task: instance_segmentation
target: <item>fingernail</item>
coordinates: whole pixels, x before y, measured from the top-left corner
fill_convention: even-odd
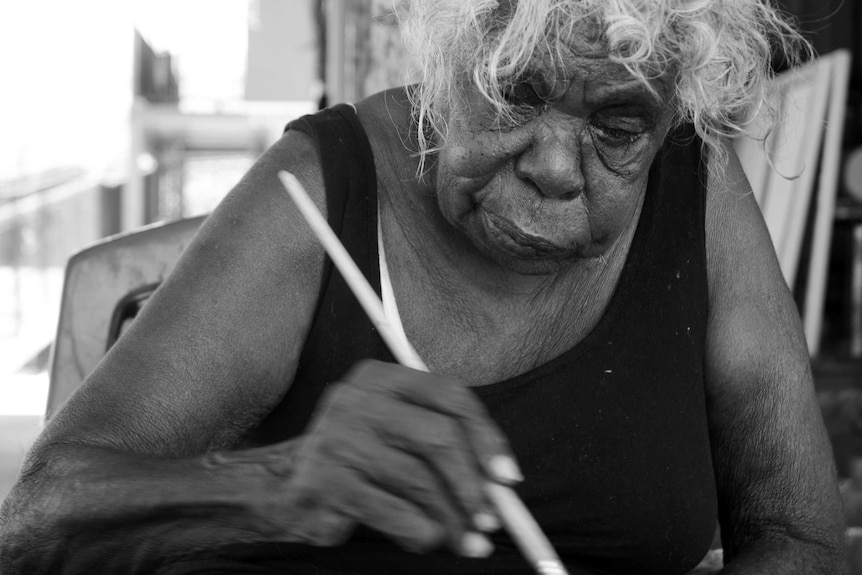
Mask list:
[[[483,558],[489,556],[493,550],[493,545],[486,537],[478,533],[472,532],[466,532],[461,539],[461,552],[463,556],[474,558]]]
[[[525,480],[513,458],[506,456],[494,456],[489,463],[490,468],[496,480],[502,483],[517,483]]]
[[[536,567],[537,572],[541,575],[568,575],[568,573],[564,566],[558,560],[541,560],[537,562]]]
[[[481,531],[488,532],[498,531],[501,527],[499,519],[491,513],[482,511],[476,513],[473,518],[474,525]]]

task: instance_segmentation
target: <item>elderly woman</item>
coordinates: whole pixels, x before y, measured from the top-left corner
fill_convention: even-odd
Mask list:
[[[424,64],[424,82],[297,120],[221,204],[135,323],[42,434],[3,513],[1,569],[5,575],[52,573],[524,573],[530,570],[505,532],[482,486],[489,480],[513,485],[572,573],[684,575],[701,561],[720,522],[727,574],[834,574],[840,570],[842,517],[829,446],[817,407],[800,323],[739,162],[723,140],[742,129],[746,110],[761,108],[773,48],[791,53],[803,43],[770,6],[759,0],[427,0],[411,8],[405,34]],[[276,178],[280,169],[297,174],[383,299],[432,373],[398,367]]]

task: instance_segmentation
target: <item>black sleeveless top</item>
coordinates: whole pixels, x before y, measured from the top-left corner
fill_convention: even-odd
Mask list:
[[[705,189],[699,142],[687,127],[672,133],[652,166],[642,214],[615,292],[602,319],[583,341],[550,362],[503,382],[472,388],[508,438],[526,479],[516,490],[535,516],[572,573],[682,575],[697,565],[710,546],[717,522],[716,497],[706,417],[703,365],[708,301],[704,235]],[[259,428],[259,442],[269,443],[293,437],[304,429],[325,386],[338,380],[356,361],[367,357],[394,361],[340,275],[328,261],[321,296],[294,383],[284,399]],[[312,137],[318,144],[326,188],[329,221],[378,294],[380,285],[376,229],[377,198],[374,161],[369,143],[352,107],[339,105],[287,125]],[[531,573],[530,568],[504,531],[492,537],[496,550],[489,559],[465,559],[444,551],[421,555],[404,552],[370,529],[361,528],[346,545],[330,549],[292,544],[249,546],[231,556],[248,572],[314,573],[423,574]]]

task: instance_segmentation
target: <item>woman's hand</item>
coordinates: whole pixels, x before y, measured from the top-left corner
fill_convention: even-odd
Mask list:
[[[386,363],[365,361],[325,395],[305,434],[287,442],[242,450],[216,451],[189,458],[158,458],[78,442],[41,444],[32,454],[26,474],[0,511],[0,570],[11,575],[65,573],[151,573],[160,565],[208,554],[231,543],[296,542],[332,546],[346,539],[358,522],[374,528],[407,549],[421,551],[444,545],[465,556],[484,556],[492,551],[491,543],[479,532],[493,530],[499,523],[484,492],[487,481],[511,483],[521,479],[504,438],[469,389],[458,381]]]
[[[336,545],[348,537],[356,523],[362,523],[390,537],[409,550],[425,550],[444,544],[466,556],[483,556],[491,552],[491,543],[477,531],[494,530],[499,524],[483,488],[488,480],[511,483],[521,479],[504,437],[487,416],[482,405],[464,384],[452,379],[376,361],[366,361],[357,365],[344,379],[328,391],[306,433],[299,441],[287,486],[291,538],[318,545]]]

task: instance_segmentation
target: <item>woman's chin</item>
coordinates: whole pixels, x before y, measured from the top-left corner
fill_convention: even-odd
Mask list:
[[[523,275],[551,275],[556,274],[572,264],[573,259],[562,260],[541,259],[543,260],[517,258],[498,253],[491,256],[501,267],[511,272]]]

